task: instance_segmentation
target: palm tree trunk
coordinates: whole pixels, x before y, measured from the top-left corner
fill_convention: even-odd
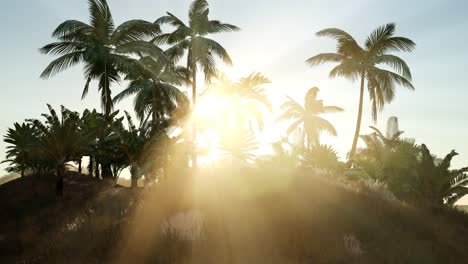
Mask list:
[[[117,166],[113,165],[115,166],[112,166],[113,178],[115,182],[117,182],[118,176],[118,170]]]
[[[359,96],[359,99],[358,117],[357,119],[355,132],[352,146],[349,158],[349,162],[353,160],[355,155],[357,144],[360,132],[360,128],[361,124],[363,107],[364,87],[365,76],[363,72],[361,75],[360,98]]]
[[[93,177],[93,159],[92,155],[89,155],[89,158],[88,171],[89,176]]]
[[[60,167],[57,169],[57,173],[56,190],[56,195],[59,196],[63,196],[63,182],[64,172],[62,167]]]
[[[138,168],[136,164],[132,164],[131,168],[130,166],[131,180],[131,187],[132,189],[138,187]]]
[[[101,164],[101,175],[103,179],[109,179],[113,178],[112,169],[111,170],[111,165],[106,162]]]
[[[82,171],[82,159],[83,158],[79,157],[78,164],[78,171],[81,175]]]
[[[152,98],[153,96],[152,103],[152,121],[153,129],[157,128],[156,127],[157,117],[157,113],[156,108],[157,110],[157,104],[156,100],[157,98],[156,89],[157,89],[155,84],[156,84],[154,80],[153,81],[154,85],[152,93]]]
[[[95,171],[95,176],[96,178],[100,178],[99,167],[99,161],[97,157],[95,159],[95,169],[94,167]]]
[[[195,120],[193,120],[192,135],[192,141],[193,145],[192,154],[192,169],[196,169],[198,165],[197,162],[196,143],[197,137],[197,126]],[[192,68],[192,107],[193,107],[192,111],[194,111],[196,106],[197,98],[197,88],[196,81],[197,83],[196,73],[196,65],[193,65]]]

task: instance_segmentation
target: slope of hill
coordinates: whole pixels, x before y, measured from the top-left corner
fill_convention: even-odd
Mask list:
[[[377,193],[328,181],[309,175],[289,176],[276,181],[267,176],[244,173],[236,178],[222,177],[182,177],[168,180],[155,186],[152,191],[133,190],[74,173],[66,176],[65,197],[55,198],[53,179],[28,177],[15,180],[0,186],[0,203],[2,223],[0,230],[0,263],[107,263],[468,263],[468,216],[455,210],[427,210],[417,209],[398,201],[386,201]],[[200,235],[193,239],[188,238],[175,228],[163,232],[161,228],[171,216],[195,210],[203,216]]]

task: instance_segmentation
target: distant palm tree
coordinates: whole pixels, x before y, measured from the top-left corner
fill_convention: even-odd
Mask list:
[[[305,149],[304,154],[304,160],[303,165],[325,170],[331,172],[338,170],[340,164],[337,153],[332,146],[319,144],[320,145],[315,145],[308,149]]]
[[[319,116],[322,114],[344,111],[342,108],[335,106],[326,106],[323,104],[323,100],[318,100],[317,95],[320,90],[316,87],[309,89],[305,97],[304,106],[288,96],[288,101],[281,105],[281,109],[285,112],[277,118],[277,121],[288,120],[295,120],[289,127],[287,131],[288,135],[302,126],[303,132],[303,139],[307,148],[309,148],[313,145],[319,145],[320,134],[322,131],[326,131],[332,135],[336,136],[337,134],[333,125],[329,122],[321,117]]]
[[[222,116],[223,121],[227,124],[231,121],[234,121],[232,126],[241,126],[253,130],[253,123],[255,123],[261,131],[264,124],[264,110],[272,112],[272,106],[266,93],[265,84],[272,83],[269,79],[260,73],[252,73],[245,77],[241,78],[239,81],[235,82],[231,80],[226,76],[222,74],[218,74],[216,83],[210,86],[203,92],[202,96],[207,95],[215,95],[217,99],[221,97],[227,98],[229,106],[225,105],[221,106],[225,109],[212,109]],[[235,120],[228,120],[230,116]],[[218,112],[221,110],[225,110],[222,112]]]
[[[371,129],[374,130],[375,135],[386,145],[391,146],[398,144],[401,140],[400,136],[405,132],[400,130],[399,131],[398,122],[398,118],[394,116],[388,118],[386,131],[385,134],[383,133],[377,128],[373,126],[370,126]]]
[[[263,127],[263,120],[262,107],[267,110],[271,112],[272,110],[272,106],[270,101],[266,93],[266,90],[263,85],[271,83],[270,79],[260,73],[252,73],[246,77],[241,78],[237,84],[238,88],[236,93],[245,101],[245,105],[248,111],[254,116],[257,123],[260,129],[264,128]]]
[[[161,32],[158,25],[142,20],[133,20],[125,22],[116,28],[106,0],[89,0],[90,24],[75,20],[68,20],[59,25],[51,35],[59,40],[41,48],[41,53],[56,55],[60,55],[60,57],[51,62],[42,73],[41,77],[48,78],[81,62],[85,63],[84,74],[86,82],[83,92],[82,99],[87,95],[90,82],[95,79],[99,81],[98,88],[101,93],[101,102],[103,110],[106,115],[111,113],[113,106],[110,87],[112,83],[118,83],[121,79],[119,73],[125,73],[138,62],[126,55],[135,54],[144,54],[158,57],[163,53],[158,47],[142,39],[153,37]]]
[[[252,131],[246,130],[242,130],[242,132],[236,133],[226,134],[222,135],[218,143],[218,148],[223,152],[223,156],[228,157],[233,161],[237,160],[245,163],[252,162],[256,156],[253,152],[258,148],[258,143],[255,136]]]
[[[205,76],[205,81],[209,82],[216,72],[215,56],[219,57],[227,64],[232,64],[231,59],[226,50],[217,42],[205,36],[216,33],[236,31],[240,29],[233,25],[223,23],[217,20],[209,20],[209,9],[207,0],[194,0],[189,9],[189,25],[185,24],[183,21],[167,11],[167,16],[163,16],[154,22],[158,25],[167,23],[177,28],[172,33],[162,34],[155,37],[152,41],[157,44],[170,44],[174,46],[168,50],[168,54],[176,61],[180,59],[187,50],[187,68],[190,72],[192,87],[192,103],[193,109],[196,105],[197,93],[197,71],[202,70]],[[194,125],[193,132],[193,141],[196,142],[196,128]],[[196,153],[194,153],[193,160],[193,166],[196,167]]]
[[[34,150],[37,146],[37,131],[31,124],[27,123],[19,124],[20,123],[15,123],[13,128],[9,128],[6,135],[4,137],[4,142],[9,144],[6,148],[6,160],[1,163],[6,162],[11,163],[7,170],[11,172],[20,172],[22,177],[24,177],[26,169],[30,168],[32,156],[33,156]]]
[[[312,66],[328,62],[339,63],[336,67],[331,70],[330,75],[331,78],[339,76],[345,77],[352,80],[361,79],[358,115],[353,142],[350,154],[350,161],[354,158],[358,139],[360,132],[363,104],[365,82],[367,81],[367,86],[372,107],[372,116],[374,123],[377,119],[377,113],[382,110],[385,104],[391,102],[394,98],[396,85],[401,85],[413,90],[414,88],[411,82],[411,73],[409,68],[405,61],[398,57],[388,53],[394,51],[402,51],[411,52],[415,47],[415,43],[411,40],[407,38],[393,36],[395,31],[395,24],[391,23],[379,27],[370,34],[365,43],[365,48],[360,47],[353,37],[345,31],[335,28],[330,28],[317,32],[317,36],[327,36],[338,40],[337,53],[322,53],[308,59],[306,62]],[[394,69],[397,73],[378,67],[380,65],[385,65]]]

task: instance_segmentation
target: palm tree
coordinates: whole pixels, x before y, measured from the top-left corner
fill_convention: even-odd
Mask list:
[[[56,188],[57,195],[63,196],[63,181],[67,162],[72,161],[74,157],[80,155],[86,147],[91,142],[91,138],[84,135],[79,132],[79,114],[71,111],[62,106],[61,113],[61,117],[59,117],[54,109],[49,104],[48,106],[50,114],[43,114],[42,116],[46,118],[45,122],[35,119],[30,121],[40,133],[39,142],[41,153],[51,165],[51,167],[55,172],[57,177]]]
[[[258,143],[255,136],[252,131],[246,130],[242,130],[241,132],[222,135],[218,143],[218,148],[222,151],[224,156],[229,158],[233,161],[237,160],[245,163],[252,162],[256,156],[253,152],[258,148]]]
[[[170,117],[174,121],[182,119],[189,114],[189,102],[187,98],[175,85],[180,85],[186,82],[187,78],[187,72],[185,68],[179,66],[175,66],[165,62],[161,62],[151,57],[144,57],[139,60],[142,67],[135,68],[133,72],[126,77],[130,82],[126,89],[113,98],[114,102],[118,102],[131,95],[135,94],[134,105],[134,109],[141,122],[151,115],[153,127],[157,126],[158,122],[165,121]]]
[[[90,135],[94,140],[83,153],[83,156],[89,156],[88,169],[88,175],[93,176],[94,167],[95,163],[97,168],[96,159],[95,161],[96,155],[96,149],[95,145],[98,131],[101,126],[100,114],[94,109],[91,111],[87,109],[83,112],[81,119],[80,126],[80,131],[84,134]]]
[[[308,59],[306,62],[312,66],[328,62],[339,63],[331,71],[329,75],[332,78],[339,76],[345,77],[352,80],[360,79],[360,90],[358,114],[353,142],[350,154],[350,161],[354,158],[355,153],[360,130],[362,114],[365,82],[367,86],[370,100],[372,105],[372,118],[375,123],[378,112],[383,110],[385,104],[391,102],[394,98],[396,85],[400,85],[413,90],[414,88],[411,82],[411,73],[409,68],[405,61],[398,57],[389,53],[393,51],[402,51],[411,52],[415,47],[415,43],[411,40],[407,38],[394,36],[395,28],[395,23],[389,23],[376,29],[370,34],[365,43],[365,48],[360,47],[351,35],[341,29],[333,28],[325,29],[316,33],[319,36],[326,36],[338,40],[337,53],[322,53]],[[396,71],[396,73],[379,67],[381,64],[389,67]]]
[[[102,114],[97,114],[97,122],[98,126],[93,134],[94,138],[93,149],[95,165],[95,177],[99,178],[99,176],[104,179],[116,179],[116,175],[113,175],[112,166],[119,159],[121,155],[119,147],[120,138],[113,128],[119,123],[122,122],[123,118],[116,118],[119,112],[118,110],[117,110],[107,116]],[[99,165],[101,168],[101,175],[99,175]]]
[[[216,72],[215,56],[219,57],[227,64],[232,64],[231,59],[226,50],[217,42],[211,39],[207,38],[207,35],[216,33],[237,31],[240,29],[233,25],[223,23],[217,20],[210,20],[208,16],[209,12],[208,2],[205,0],[194,0],[189,9],[189,25],[186,24],[180,19],[167,11],[167,15],[162,17],[154,22],[158,25],[167,23],[177,28],[172,33],[162,34],[155,37],[152,41],[157,44],[169,44],[174,46],[168,50],[168,54],[176,61],[180,59],[187,50],[187,68],[190,72],[192,87],[192,105],[195,109],[197,96],[197,71],[200,70],[204,73],[206,82],[209,82]],[[193,167],[196,168],[197,164],[196,152],[194,150],[193,159]],[[196,143],[196,127],[194,124],[192,139]]]
[[[11,164],[7,170],[11,172],[20,172],[23,178],[26,170],[30,168],[31,164],[31,159],[33,155],[34,150],[37,146],[37,131],[31,124],[27,123],[15,123],[13,128],[9,128],[6,135],[4,137],[4,142],[10,145],[6,147],[6,160],[1,163],[8,162]]]
[[[320,145],[315,145],[310,148],[304,150],[304,166],[310,166],[330,172],[336,171],[339,167],[340,164],[337,153],[332,146],[319,144]]]
[[[40,76],[44,78],[48,78],[81,62],[85,63],[84,72],[86,83],[83,91],[82,98],[86,97],[91,80],[98,80],[98,89],[101,94],[101,104],[106,115],[111,113],[113,106],[111,94],[111,85],[120,81],[120,73],[125,73],[138,63],[127,55],[131,54],[161,56],[162,52],[157,46],[143,40],[160,34],[160,27],[156,24],[141,20],[132,20],[125,22],[116,28],[108,5],[106,0],[89,0],[90,24],[75,20],[68,20],[59,25],[51,35],[59,41],[47,45],[39,50],[43,53],[61,56],[49,64]]]
[[[264,118],[262,109],[265,109],[271,112],[272,110],[272,106],[266,93],[266,91],[263,85],[271,83],[269,79],[263,75],[259,73],[252,73],[246,77],[240,79],[236,84],[236,88],[234,92],[239,98],[239,108],[246,110],[248,115],[252,115],[253,119],[257,123],[259,130],[263,129],[263,120]],[[250,125],[249,128],[252,129],[252,124],[253,123],[249,122]]]
[[[253,131],[255,122],[259,130],[263,130],[264,120],[264,114],[265,110],[272,112],[272,106],[266,93],[265,84],[271,83],[270,79],[259,73],[252,73],[245,77],[241,78],[239,81],[235,82],[231,80],[226,76],[222,74],[218,74],[216,78],[216,82],[212,84],[202,93],[201,98],[212,96],[216,100],[223,101],[218,108],[212,110],[213,115],[207,118],[207,125],[212,125],[215,123],[223,122],[224,128],[229,127],[241,127]],[[217,125],[218,129],[221,126]]]
[[[398,122],[398,118],[394,116],[388,118],[386,131],[385,134],[383,133],[377,128],[373,126],[370,126],[371,129],[374,130],[375,135],[386,145],[391,146],[398,144],[401,140],[400,136],[405,132],[400,130],[399,131]]]
[[[291,142],[286,138],[284,138],[279,141],[272,143],[272,148],[273,152],[271,157],[267,160],[266,164],[269,166],[274,166],[275,168],[288,169],[294,169],[300,166],[303,154],[304,154],[303,148],[304,147]]]
[[[417,167],[417,176],[413,184],[415,192],[432,205],[453,205],[455,202],[468,193],[468,175],[465,173],[468,172],[468,167],[454,170],[450,169],[451,160],[459,154],[453,150],[442,160],[437,160],[434,155],[432,155],[427,147],[422,143],[420,160]]]
[[[120,148],[124,154],[124,161],[125,165],[130,167],[131,179],[131,188],[137,187],[137,181],[143,174],[141,162],[141,155],[143,155],[143,149],[145,145],[149,139],[149,135],[147,127],[145,123],[141,123],[138,128],[134,125],[133,121],[130,115],[125,110],[125,114],[128,125],[128,127],[126,130],[122,125],[115,126],[115,130],[120,138]]]
[[[281,109],[285,112],[277,118],[277,121],[288,120],[295,120],[289,127],[287,131],[288,135],[302,126],[303,132],[303,139],[307,148],[309,148],[313,145],[319,145],[320,134],[322,131],[326,131],[332,135],[336,136],[337,134],[335,129],[331,123],[319,116],[322,114],[344,111],[342,108],[335,106],[326,106],[323,104],[323,100],[318,100],[317,95],[320,90],[316,87],[315,87],[308,90],[305,97],[304,107],[289,96],[287,101],[281,105]]]

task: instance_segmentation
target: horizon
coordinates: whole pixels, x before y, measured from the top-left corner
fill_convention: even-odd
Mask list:
[[[331,65],[324,65],[312,68],[305,64],[305,60],[315,54],[333,49],[336,43],[332,40],[314,36],[318,30],[329,27],[342,28],[352,34],[361,45],[368,33],[374,28],[389,22],[396,22],[396,35],[406,36],[414,40],[417,46],[414,52],[400,55],[411,66],[415,91],[400,88],[394,101],[386,106],[383,112],[379,114],[377,128],[384,129],[388,117],[397,116],[404,137],[416,138],[416,143],[426,143],[440,158],[454,148],[460,155],[453,160],[453,168],[468,166],[468,142],[463,140],[463,135],[468,133],[468,126],[460,125],[460,116],[468,115],[468,109],[463,108],[463,103],[468,94],[465,88],[468,78],[462,71],[468,67],[468,61],[460,59],[468,55],[462,46],[468,39],[467,34],[459,34],[468,23],[468,18],[462,13],[468,6],[464,1],[453,1],[449,7],[441,1],[419,1],[404,5],[402,1],[382,2],[362,1],[353,4],[342,1],[313,2],[291,1],[287,6],[269,1],[239,1],[235,3],[228,1],[210,1],[210,15],[239,26],[241,31],[230,34],[221,34],[213,38],[220,40],[233,59],[233,67],[221,66],[221,70],[234,80],[253,72],[260,72],[273,82],[266,87],[276,110],[287,94],[300,102],[308,88],[315,86],[320,88],[320,98],[326,103],[344,108],[345,112],[326,116],[338,131],[338,137],[321,136],[323,143],[332,145],[338,152],[342,160],[350,149],[357,109],[358,83],[339,78],[329,80],[328,75]],[[27,118],[38,118],[40,113],[45,112],[47,102],[55,108],[62,104],[69,109],[80,111],[87,108],[100,110],[96,88],[96,83],[92,83],[89,95],[81,101],[81,94],[85,81],[81,74],[81,67],[77,66],[47,80],[40,79],[39,74],[53,57],[38,53],[39,48],[52,41],[51,32],[60,22],[72,18],[88,22],[87,1],[77,0],[66,4],[61,1],[41,1],[32,3],[20,2],[8,2],[2,11],[1,21],[9,28],[3,29],[12,41],[0,43],[4,59],[0,66],[2,72],[9,73],[0,80],[4,93],[1,106],[0,131],[3,136],[8,127]],[[184,18],[190,1],[156,1],[138,0],[127,6],[124,1],[108,1],[117,25],[131,18],[140,18],[153,21],[167,10]],[[370,116],[370,103],[365,100],[361,134],[370,133],[369,125],[373,125]],[[127,99],[115,106],[115,109],[132,110],[132,99]],[[364,20],[353,19],[363,12],[370,15]],[[122,85],[113,87],[113,96],[123,89]],[[5,143],[0,141],[0,153],[5,154]],[[0,171],[4,171],[6,164],[0,164]],[[267,129],[279,126],[266,124]],[[47,17],[39,15],[46,13]]]

